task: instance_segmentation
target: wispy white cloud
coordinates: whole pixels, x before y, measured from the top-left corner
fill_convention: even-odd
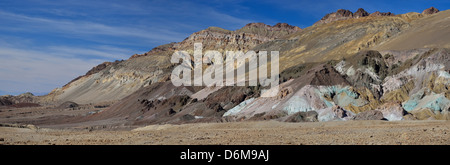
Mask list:
[[[154,28],[150,28],[152,27],[146,29],[129,27],[108,25],[100,23],[86,21],[66,20],[53,19],[36,17],[29,16],[0,11],[0,21],[9,21],[20,24],[24,26],[18,28],[17,26],[11,27],[2,27],[1,29],[5,30],[18,31],[18,30],[30,32],[43,32],[41,31],[63,34],[69,36],[77,36],[81,35],[84,37],[91,35],[98,35],[120,37],[130,37],[138,39],[156,40],[160,41],[173,42],[181,39],[181,34],[173,31],[168,31],[164,29]]]
[[[126,49],[119,48],[108,46],[101,46],[94,49],[88,48],[82,48],[63,46],[51,46],[46,48],[42,51],[54,52],[52,54],[59,56],[64,56],[67,58],[76,58],[97,59],[126,59],[130,57],[131,51]]]
[[[219,20],[224,22],[225,23],[229,24],[228,26],[233,29],[228,29],[231,30],[235,30],[240,28],[247,24],[255,21],[248,19],[244,19],[236,17],[226,14],[219,12],[215,10],[211,10],[207,11],[208,15],[214,17],[212,18],[216,18]]]
[[[128,57],[127,49],[115,48],[108,46],[101,46],[96,49],[76,48],[78,47],[55,46],[40,48],[32,48],[14,47],[0,46],[0,76],[0,90],[13,93],[17,93],[17,91],[24,92],[42,93],[48,92],[57,87],[60,87],[76,77],[84,74],[91,68],[108,59],[119,57]],[[82,58],[81,55],[92,56],[92,58]]]

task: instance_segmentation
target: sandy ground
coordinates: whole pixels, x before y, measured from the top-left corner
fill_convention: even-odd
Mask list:
[[[217,144],[226,145],[230,144],[243,145],[263,145],[268,144],[299,145],[322,144],[320,145],[339,144],[374,145],[382,144],[399,145],[422,145],[426,144],[439,145],[450,145],[450,121],[401,121],[397,122],[379,121],[357,121],[335,122],[297,123],[288,123],[273,121],[258,121],[253,122],[211,123],[203,123],[176,125],[152,125],[131,130],[112,131],[106,130],[98,130],[90,131],[86,130],[54,129],[29,127],[23,128],[4,126],[0,127],[0,144],[12,145],[17,144],[70,145],[99,144],[116,144],[149,145],[161,144],[165,145],[190,144],[200,145]]]

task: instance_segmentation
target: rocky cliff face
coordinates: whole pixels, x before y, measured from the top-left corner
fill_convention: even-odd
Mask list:
[[[232,51],[238,51],[236,50],[246,51],[252,48],[257,45],[261,44],[265,42],[280,38],[301,31],[299,27],[294,26],[284,23],[279,23],[273,26],[267,25],[263,23],[249,23],[242,28],[234,31],[227,30],[217,27],[210,27],[204,30],[194,33],[181,42],[171,45],[170,49],[175,50],[185,50],[189,52],[193,51],[193,47],[194,43],[202,43],[204,50],[216,50],[222,52],[227,50]]]
[[[170,56],[177,50],[182,50],[187,51],[192,54],[194,43],[203,43],[203,50],[217,50],[222,52],[228,50],[233,51],[237,50],[246,51],[262,43],[283,37],[287,35],[301,31],[300,28],[283,23],[272,26],[261,23],[251,23],[236,31],[231,31],[216,27],[211,27],[201,31],[194,33],[181,42],[162,45],[154,48],[145,54],[135,55],[124,61],[108,62],[103,63],[93,68],[84,75],[73,80],[63,87],[56,89],[46,96],[41,98],[41,102],[55,102],[73,101],[77,103],[90,103],[119,100],[139,89],[157,82],[163,82],[168,80],[172,71],[173,66],[170,62]]]
[[[215,50],[222,52],[227,50],[232,51],[239,51],[237,50],[245,51],[250,49],[259,44],[302,31],[299,27],[290,25],[285,23],[279,23],[273,26],[267,25],[263,23],[249,23],[240,29],[233,31],[228,30],[217,27],[211,27],[192,34],[183,41],[159,46],[144,54],[138,55],[134,55],[130,58],[160,54],[170,55],[177,50],[185,50],[192,54],[194,43],[202,43],[204,50]]]

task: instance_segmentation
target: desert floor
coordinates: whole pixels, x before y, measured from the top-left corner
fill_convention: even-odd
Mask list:
[[[450,145],[450,121],[400,121],[396,122],[384,121],[356,121],[334,122],[294,123],[289,123],[273,121],[258,121],[256,122],[205,123],[201,123],[177,125],[152,125],[131,130],[83,130],[61,129],[37,128],[33,126],[18,126],[4,125],[0,127],[0,144],[10,145],[21,144],[63,145],[106,144],[157,145],[163,144],[176,145],[180,144],[207,145],[211,144],[232,145],[263,145],[267,144],[298,145],[305,145],[318,144],[322,145],[337,144],[374,145],[382,144],[399,145],[422,145],[426,144],[437,145]]]

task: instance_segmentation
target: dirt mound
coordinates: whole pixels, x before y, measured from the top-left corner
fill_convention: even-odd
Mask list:
[[[219,112],[225,110],[229,110],[243,101],[253,97],[258,97],[260,94],[260,89],[257,87],[225,87],[213,93],[208,96],[204,101],[207,107],[214,110],[214,111]]]
[[[58,109],[73,108],[80,106],[76,103],[71,101],[67,101],[61,104],[57,107]]]
[[[140,101],[140,103],[145,107],[139,111],[144,115],[142,116],[148,116],[155,115],[155,114],[161,118],[163,117],[167,117],[172,116],[177,113],[182,111],[183,109],[182,108],[191,101],[190,97],[186,95],[182,95],[180,96],[174,96],[167,99],[146,100],[146,99]]]

